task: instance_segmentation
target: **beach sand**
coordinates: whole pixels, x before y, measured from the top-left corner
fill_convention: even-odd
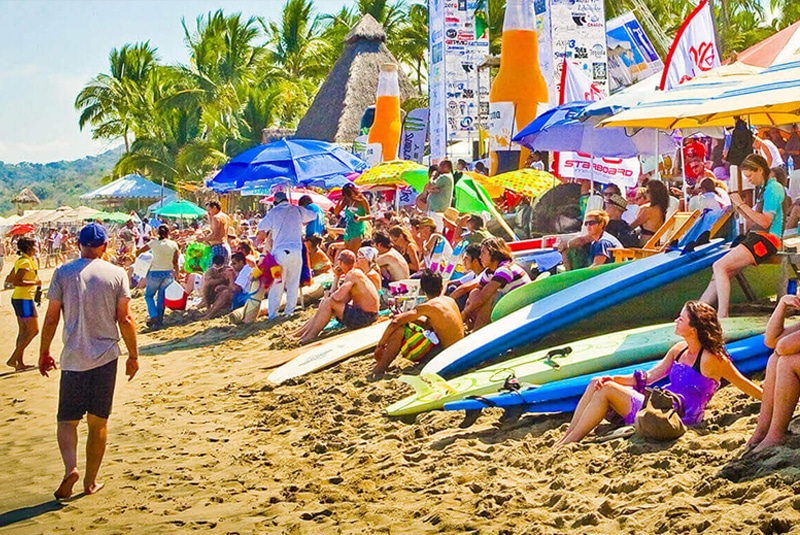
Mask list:
[[[284,331],[299,324],[300,318],[272,327],[262,320],[249,327],[234,326],[227,319],[181,324],[175,314],[164,330],[140,336],[141,370],[132,383],[125,382],[121,366],[114,411],[110,419],[108,448],[99,478],[107,485],[97,496],[80,496],[59,505],[51,497],[63,473],[55,437],[58,372],[46,379],[33,372],[0,374],[0,413],[6,438],[0,462],[0,533],[186,533],[192,531],[232,534],[267,533],[447,533],[514,534],[725,533],[756,534],[800,533],[800,437],[756,460],[741,460],[743,445],[754,428],[759,404],[727,386],[713,399],[705,422],[672,444],[649,444],[638,438],[583,443],[555,451],[550,448],[565,430],[567,416],[527,416],[505,429],[495,423],[500,413],[489,411],[469,430],[457,429],[461,414],[440,412],[421,415],[414,424],[386,418],[380,410],[411,390],[396,379],[401,371],[394,367],[383,381],[371,383],[364,380],[372,365],[370,354],[356,357],[333,368],[274,387],[267,382],[270,362],[281,356]],[[1,294],[0,337],[11,341],[17,332],[7,292]],[[143,324],[144,308],[141,296],[133,302],[137,317]],[[35,363],[38,338],[25,361]],[[83,448],[86,427],[82,425],[79,448]]]

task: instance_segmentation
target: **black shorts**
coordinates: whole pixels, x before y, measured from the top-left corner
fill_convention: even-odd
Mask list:
[[[81,420],[86,413],[105,419],[110,416],[115,386],[118,360],[116,359],[106,364],[91,370],[81,372],[69,371],[61,371],[59,402],[57,417],[57,421],[74,421]]]
[[[769,233],[756,231],[749,231],[739,243],[745,247],[753,256],[756,264],[760,264],[776,254],[780,246],[780,240],[774,235]]]
[[[38,317],[38,313],[34,301],[30,299],[18,299],[12,298],[11,302],[16,315],[19,318],[25,318]]]
[[[378,317],[378,312],[366,312],[357,307],[350,304],[347,304],[342,315],[341,322],[346,328],[355,329],[370,325],[376,321]]]

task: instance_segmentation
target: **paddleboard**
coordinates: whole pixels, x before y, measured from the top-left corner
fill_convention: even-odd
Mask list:
[[[283,365],[270,374],[268,380],[273,383],[280,384],[286,380],[304,375],[324,368],[360,353],[374,348],[378,343],[388,325],[387,321],[380,321],[372,325],[347,333],[318,346],[311,347],[298,357]]]
[[[643,363],[606,370],[532,387],[526,388],[518,392],[505,392],[482,396],[482,399],[464,399],[444,404],[444,410],[478,410],[489,407],[500,407],[525,406],[525,411],[541,413],[574,411],[580,399],[593,378],[603,376],[631,375],[637,369],[649,371],[661,360],[662,354],[659,358]],[[772,351],[764,343],[764,335],[760,334],[727,344],[727,349],[736,367],[744,374],[753,373],[764,369]],[[667,379],[658,384],[665,384]]]
[[[593,267],[589,267],[568,271],[533,281],[510,292],[502,297],[493,308],[491,318],[493,322],[498,320],[510,314],[543,298],[570,287],[575,284],[624,265],[626,263],[611,263]]]
[[[721,250],[722,240],[716,240],[691,252],[671,251],[628,263],[541,299],[529,306],[512,313],[496,322],[467,336],[446,349],[426,364],[421,373],[434,373],[446,378],[454,377],[482,364],[500,358],[510,358],[509,350],[519,349],[536,344],[546,335],[551,335],[581,320],[602,315],[608,308],[674,280],[709,267],[728,250]],[[597,334],[597,330],[585,334]]]
[[[387,407],[385,412],[391,416],[409,415],[431,410],[441,409],[445,403],[469,397],[495,393],[501,388],[508,377],[513,376],[522,384],[544,384],[594,372],[661,357],[680,339],[674,332],[674,322],[638,328],[580,340],[563,345],[537,351],[448,380],[434,374],[422,374],[418,376],[401,376],[400,380],[409,384],[415,389],[415,393]],[[761,333],[766,329],[767,318],[757,317],[739,317],[723,319],[723,331],[728,341],[737,340]]]

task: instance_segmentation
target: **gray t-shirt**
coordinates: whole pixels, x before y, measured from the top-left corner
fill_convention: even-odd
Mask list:
[[[91,260],[79,258],[56,269],[48,291],[48,299],[61,301],[64,320],[63,336],[64,346],[61,356],[61,369],[67,371],[87,371],[104,365],[118,358],[120,351],[118,343],[120,336],[116,320],[117,303],[119,299],[131,297],[126,272],[121,268],[100,259]]]

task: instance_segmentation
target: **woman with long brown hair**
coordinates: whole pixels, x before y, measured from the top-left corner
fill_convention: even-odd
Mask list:
[[[640,235],[640,242],[642,246],[648,241],[665,222],[669,204],[669,193],[666,187],[662,182],[655,180],[651,180],[647,182],[646,191],[646,196],[647,204],[640,205],[636,218],[629,226],[634,229],[641,226]]]
[[[705,408],[719,387],[723,378],[747,394],[757,399],[761,399],[762,390],[739,372],[732,363],[725,349],[722,328],[715,310],[708,304],[698,301],[688,301],[675,321],[675,332],[684,339],[673,345],[662,360],[648,372],[637,371],[633,376],[606,376],[593,379],[579,402],[565,435],[556,446],[579,441],[591,432],[611,410],[623,417],[625,424],[632,425],[644,401],[643,388],[668,376],[670,382],[664,388],[682,397],[684,402],[684,414],[681,419],[688,426],[696,425],[702,420]]]
[[[369,204],[367,200],[354,184],[348,183],[342,189],[342,195],[334,210],[334,215],[339,216],[343,211],[346,223],[343,238],[346,248],[356,253],[361,246],[361,243],[366,234],[366,221],[372,220]]]
[[[404,258],[408,264],[409,270],[412,274],[420,271],[420,250],[414,237],[408,229],[398,225],[390,228],[388,233],[392,244]]]

